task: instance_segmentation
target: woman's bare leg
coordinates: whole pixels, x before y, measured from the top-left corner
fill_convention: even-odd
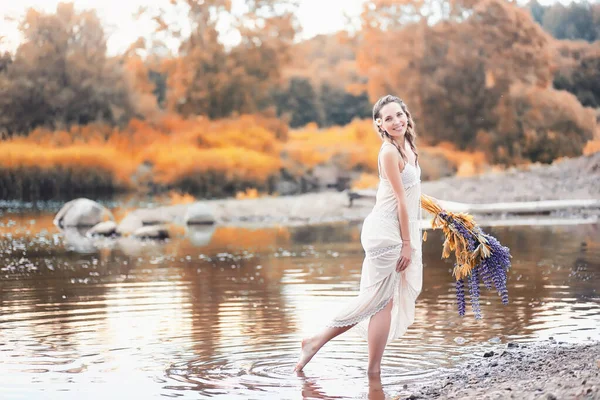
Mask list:
[[[356,324],[342,327],[327,327],[318,334],[312,337],[303,339],[301,353],[299,360],[293,372],[302,371],[304,367],[312,358],[327,342],[352,328]]]
[[[391,300],[384,309],[372,316],[369,323],[368,332],[368,351],[369,355],[368,364],[368,375],[380,375],[382,356],[385,349],[390,328],[391,318],[391,311],[393,304],[393,300]]]

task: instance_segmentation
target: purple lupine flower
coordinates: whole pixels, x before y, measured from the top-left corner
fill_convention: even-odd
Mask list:
[[[507,247],[501,245],[496,238],[485,233],[484,236],[488,242],[492,254],[486,259],[485,259],[487,267],[491,273],[492,280],[496,289],[501,297],[503,305],[508,303],[508,293],[506,285],[507,281],[507,270],[511,267],[510,258],[511,258],[510,251]]]
[[[493,281],[493,275],[492,268],[490,264],[490,260],[489,258],[486,258],[482,259],[478,267],[481,273],[480,277],[485,286],[488,290],[492,289]]]
[[[477,268],[473,268],[469,277],[468,284],[469,282],[469,288],[471,304],[476,319],[481,319],[481,314],[479,298],[480,297],[479,286],[479,281],[478,270]]]
[[[458,312],[460,316],[464,316],[465,314],[466,306],[465,295],[464,286],[464,282],[462,279],[458,279],[460,280],[457,280],[455,285],[456,289],[456,295],[458,308]]]
[[[510,267],[510,250],[506,247],[501,245],[495,237],[485,233],[476,225],[472,232],[463,225],[459,219],[455,219],[450,215],[443,211],[437,214],[455,233],[466,241],[466,250],[471,253],[480,245],[479,236],[485,238],[490,251],[490,256],[486,258],[478,258],[478,263],[471,269],[470,273],[467,277],[468,281],[467,289],[469,290],[470,299],[473,311],[477,320],[481,318],[479,281],[483,282],[487,289],[491,289],[495,287],[501,297],[503,305],[508,303],[508,293],[506,285],[507,281],[507,271]],[[458,310],[460,316],[464,316],[466,307],[465,294],[465,278],[456,281],[456,291]]]
[[[475,240],[473,236],[469,231],[463,224],[459,223],[454,223],[453,225],[459,234],[467,240],[468,247],[472,247],[467,249],[472,252],[475,248],[474,243],[475,245]]]

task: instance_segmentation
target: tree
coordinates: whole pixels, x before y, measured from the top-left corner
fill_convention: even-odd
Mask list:
[[[341,125],[345,125],[349,123],[355,118],[370,118],[372,113],[371,105],[368,96],[365,92],[357,95],[348,92],[333,85],[323,84],[320,91],[320,102],[323,113],[323,126]]]
[[[539,3],[537,0],[533,0],[528,3],[527,6],[531,13],[533,18],[538,24],[542,25],[545,12],[547,8]]]
[[[74,124],[84,124],[99,120],[115,124],[127,122],[133,115],[139,115],[124,78],[124,73],[120,60],[106,57],[106,41],[103,29],[94,11],[75,12],[73,4],[60,3],[54,14],[41,13],[32,9],[28,10],[20,26],[24,39],[10,63],[5,62],[0,70],[0,106],[3,111],[0,121],[0,129],[9,135],[28,132],[37,126],[62,127]]]
[[[560,41],[556,44],[557,52],[561,55],[557,62],[558,66],[554,78],[554,88],[561,90],[565,90],[576,95],[581,104],[588,107],[600,108],[600,42],[590,44],[583,42]]]
[[[279,82],[282,68],[289,59],[289,49],[297,29],[297,24],[292,12],[291,3],[272,0],[250,1],[245,3],[247,10],[240,14],[233,11],[230,0],[172,0],[174,7],[184,7],[187,11],[187,22],[190,29],[190,35],[182,40],[178,57],[166,61],[165,66],[167,77],[167,108],[185,115],[203,114],[213,118],[225,117],[235,112],[240,113],[256,112],[268,106],[272,90]],[[225,45],[218,27],[219,21],[231,20],[230,30],[239,35],[239,42],[229,48]],[[166,14],[155,16],[160,29],[168,29],[177,37],[182,27],[166,23]]]
[[[586,1],[580,2],[571,2],[567,7],[558,2],[548,6],[543,6],[535,0],[526,5],[536,21],[548,32],[554,37],[558,39],[575,40],[581,39],[590,42],[600,40],[600,3],[590,3]]]
[[[273,97],[277,110],[277,116],[286,116],[289,120],[290,127],[295,128],[303,126],[311,122],[321,123],[322,118],[318,104],[318,99],[311,83],[308,79],[298,78],[291,78],[286,87],[276,90]]]
[[[491,161],[513,163],[527,159],[546,162],[561,155],[573,155],[582,149],[581,143],[593,132],[589,111],[567,94],[550,89],[553,77],[553,40],[531,17],[528,12],[513,4],[500,0],[482,0],[471,4],[468,10],[465,3],[460,4],[461,13],[449,13],[450,17],[433,24],[426,22],[427,18],[417,13],[415,21],[392,25],[390,12],[401,13],[406,4],[413,4],[416,11],[423,3],[404,1],[370,1],[363,16],[362,42],[358,55],[361,69],[369,78],[368,86],[371,102],[387,92],[400,95],[410,108],[417,125],[417,132],[433,144],[449,140],[464,149],[476,149],[485,151]],[[544,114],[561,109],[560,117],[549,124],[537,118],[526,121],[524,116],[533,115],[537,112]],[[563,138],[556,135],[563,128],[574,145],[564,145]],[[565,105],[535,99],[536,94],[540,99],[559,98],[564,99]],[[385,3],[386,11],[381,19],[376,5]],[[528,140],[533,131],[540,140]],[[573,113],[563,112],[567,106]]]

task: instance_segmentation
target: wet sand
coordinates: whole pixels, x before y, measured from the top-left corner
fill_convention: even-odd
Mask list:
[[[575,344],[557,343],[552,340],[540,343],[522,344],[510,343],[498,350],[480,354],[479,358],[468,362],[447,373],[442,373],[436,384],[414,389],[412,393],[400,396],[401,399],[541,399],[547,400],[556,399],[600,399],[600,342],[596,341],[583,344]]]

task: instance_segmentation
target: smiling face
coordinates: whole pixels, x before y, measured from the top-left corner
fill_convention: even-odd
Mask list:
[[[381,108],[380,115],[382,122],[381,128],[387,132],[391,136],[395,138],[402,138],[407,131],[408,118],[401,105],[396,102],[390,102]]]

